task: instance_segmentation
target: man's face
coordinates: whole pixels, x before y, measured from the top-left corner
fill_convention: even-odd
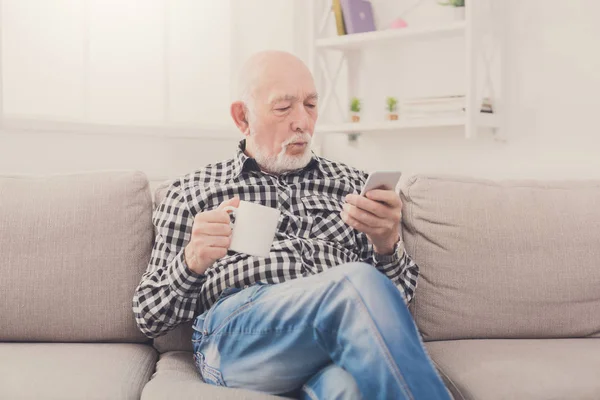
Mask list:
[[[311,159],[310,143],[314,132],[314,127],[318,117],[317,96],[312,77],[309,71],[304,68],[291,68],[263,78],[261,84],[257,86],[254,99],[248,117],[250,138],[253,142],[254,157],[260,165],[270,172],[279,173],[304,167]]]

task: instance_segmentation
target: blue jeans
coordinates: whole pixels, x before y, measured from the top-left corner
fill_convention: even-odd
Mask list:
[[[195,363],[205,382],[215,385],[242,388],[274,394],[287,394],[295,391],[304,399],[450,399],[448,392],[425,351],[418,332],[400,292],[388,278],[370,265],[362,263],[351,263],[339,266],[313,276],[296,279],[273,285],[255,285],[244,289],[232,288],[225,291],[214,305],[194,321],[193,347]]]

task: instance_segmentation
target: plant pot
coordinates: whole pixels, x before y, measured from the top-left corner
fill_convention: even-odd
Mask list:
[[[355,123],[360,122],[360,115],[356,114],[352,114],[351,119],[351,121]]]
[[[390,113],[387,115],[387,119],[391,121],[395,121],[398,120],[398,114],[396,113]]]
[[[465,7],[454,7],[454,11],[453,9],[454,15],[454,19],[457,21],[461,21],[465,20]]]

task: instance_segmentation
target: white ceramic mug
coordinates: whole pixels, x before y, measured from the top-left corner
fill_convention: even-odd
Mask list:
[[[228,206],[224,208],[226,212],[231,212],[235,217],[235,223],[233,223],[233,229],[231,243],[229,249],[238,252],[261,257],[267,257],[274,239],[279,218],[280,210],[245,201],[240,201],[239,207]]]

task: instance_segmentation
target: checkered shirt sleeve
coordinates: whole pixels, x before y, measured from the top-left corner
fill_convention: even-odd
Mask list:
[[[412,299],[417,286],[419,270],[418,266],[409,256],[403,248],[401,248],[402,254],[400,255],[395,254],[393,260],[385,262],[380,261],[377,254],[373,254],[373,259],[375,267],[386,275],[396,286],[403,296],[407,305]]]
[[[153,338],[165,333],[180,323],[193,319],[196,314],[200,291],[205,280],[205,276],[196,274],[190,271],[185,263],[184,249],[190,237],[193,219],[190,213],[187,202],[182,193],[179,182],[171,186],[164,200],[154,213],[153,222],[155,229],[155,242],[148,268],[142,277],[140,284],[136,290],[133,302],[133,309],[137,323],[141,331],[147,336]]]

